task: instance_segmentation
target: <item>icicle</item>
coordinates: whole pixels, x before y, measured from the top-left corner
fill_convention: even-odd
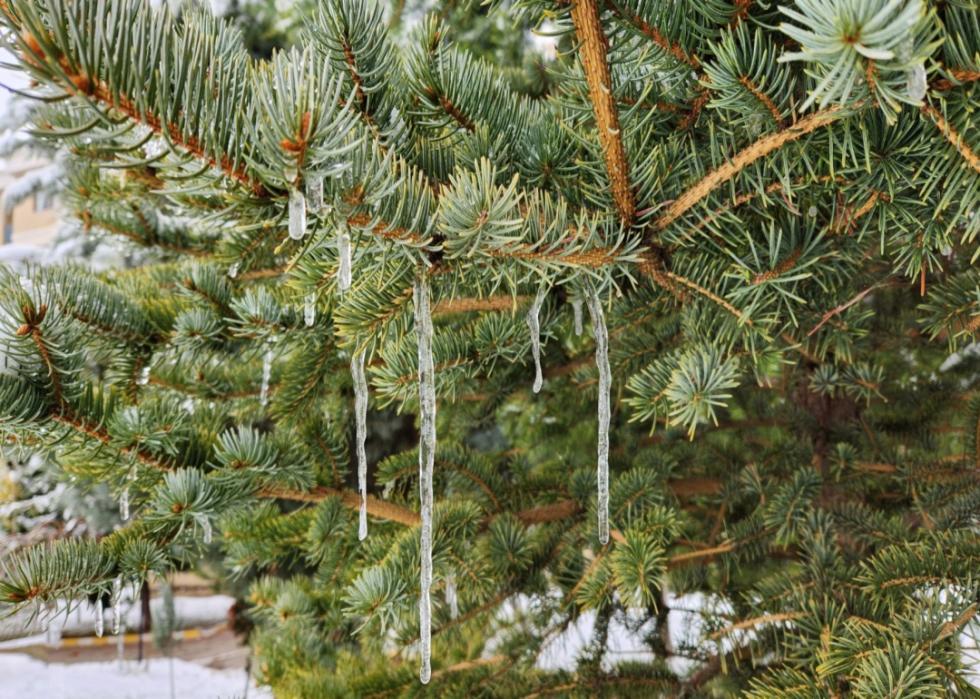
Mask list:
[[[574,298],[571,303],[572,303],[574,322],[574,331],[577,336],[581,336],[583,333],[583,300],[580,298]]]
[[[458,598],[454,574],[448,574],[445,580],[445,594],[446,602],[450,610],[450,615],[452,619],[456,619],[459,615]]]
[[[526,319],[530,332],[532,347],[532,353],[535,365],[535,377],[532,389],[534,393],[538,393],[542,386],[543,380],[540,357],[541,346],[540,345],[540,332],[539,313],[546,296],[546,289],[540,288],[537,293],[527,314]]]
[[[431,605],[430,592],[432,581],[432,541],[433,471],[436,442],[436,406],[432,349],[432,339],[433,333],[428,283],[423,275],[415,281],[414,292],[415,328],[418,344],[420,417],[421,424],[419,445],[421,536],[421,593],[419,602],[421,655],[420,681],[424,684],[429,683],[431,672]]]
[[[311,293],[306,295],[304,302],[304,322],[307,327],[312,327],[315,322],[315,314],[316,308],[315,304],[316,300],[316,293]]]
[[[608,337],[602,305],[596,293],[591,291],[586,299],[591,318],[596,347],[595,352],[599,376],[598,399],[598,462],[597,467],[598,501],[597,507],[599,540],[604,545],[608,543],[609,537],[608,506],[609,495],[608,468],[611,375],[608,357]]]
[[[56,647],[60,645],[62,634],[62,626],[57,617],[57,606],[53,603],[49,602],[46,606],[45,637],[46,644],[50,647]]]
[[[204,517],[200,520],[202,528],[202,540],[205,545],[209,545],[212,543],[213,533],[212,525],[210,520],[208,517]]]
[[[907,81],[906,86],[908,97],[915,102],[921,102],[925,96],[927,91],[927,75],[925,67],[923,63],[917,63],[912,69],[908,71],[906,77]]]
[[[96,608],[95,627],[95,633],[97,637],[102,637],[104,633],[104,610],[102,597],[100,591],[95,603]]]
[[[345,230],[338,233],[338,239],[337,243],[338,247],[339,266],[338,273],[338,284],[341,292],[347,291],[350,287],[352,282],[351,265],[351,241],[348,232]]]
[[[298,240],[302,239],[306,232],[306,199],[298,189],[292,188],[289,194],[288,215],[289,219],[288,224],[288,232],[290,237],[294,240]]]
[[[130,499],[129,486],[125,485],[121,493],[119,505],[120,516],[123,521],[128,521],[130,517]]]
[[[323,180],[322,176],[316,175],[309,175],[306,181],[306,190],[307,208],[312,213],[316,213],[320,211],[323,206]]]
[[[356,445],[358,468],[358,486],[360,494],[359,523],[359,540],[364,540],[367,536],[368,529],[367,514],[367,466],[365,446],[366,434],[366,417],[368,401],[368,387],[365,374],[365,352],[361,351],[353,355],[351,361],[351,368],[355,397]]]
[[[268,402],[269,386],[271,377],[272,359],[272,350],[270,346],[266,351],[263,358],[262,379],[260,391],[260,404],[263,408],[267,406]]]
[[[233,279],[237,277],[239,271],[240,263],[236,261],[230,265],[227,273],[228,277]]]
[[[147,365],[142,368],[140,376],[137,381],[138,385],[143,386],[147,385],[149,383],[150,373],[150,367]]]
[[[121,596],[122,592],[122,578],[117,576],[113,582],[112,608],[113,614],[113,624],[112,631],[115,636],[121,634],[122,618]]]

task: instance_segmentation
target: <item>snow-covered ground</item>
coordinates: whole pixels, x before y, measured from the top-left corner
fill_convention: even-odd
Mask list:
[[[0,699],[243,699],[246,695],[246,674],[241,670],[214,670],[180,659],[174,659],[171,677],[171,660],[157,657],[139,666],[132,660],[121,667],[116,661],[94,663],[48,664],[24,654],[0,654]],[[253,683],[247,690],[247,699],[273,699],[267,690],[256,688]]]

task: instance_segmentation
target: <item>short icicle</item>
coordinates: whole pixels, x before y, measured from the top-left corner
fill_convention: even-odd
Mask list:
[[[316,300],[316,293],[308,293],[304,300],[304,322],[307,327],[311,327],[315,324]]]
[[[358,487],[360,495],[359,520],[359,540],[364,540],[368,533],[367,508],[367,463],[365,447],[366,437],[366,420],[368,400],[368,388],[365,372],[365,351],[360,351],[353,355],[351,361],[351,369],[355,398],[356,446],[358,469]]]
[[[262,378],[260,390],[260,405],[264,408],[268,405],[269,386],[271,377],[272,359],[272,351],[271,346],[266,349],[263,359]]]
[[[101,591],[96,598],[95,607],[95,633],[97,637],[102,637],[104,633],[104,609]]]
[[[414,295],[415,328],[418,342],[420,417],[421,426],[419,447],[421,536],[421,573],[420,582],[421,592],[419,601],[421,658],[420,679],[423,684],[427,684],[431,676],[431,602],[430,595],[432,580],[432,541],[433,471],[436,443],[436,406],[432,349],[433,332],[428,283],[423,273],[415,280]]]
[[[597,507],[599,540],[604,546],[609,540],[608,502],[609,498],[608,465],[609,443],[610,399],[611,374],[608,356],[608,336],[603,309],[598,295],[592,290],[586,298],[592,323],[596,347],[595,354],[599,374],[598,397],[598,457],[597,470],[598,500]]]
[[[123,489],[120,495],[120,499],[119,506],[120,516],[123,521],[128,521],[130,517],[130,496],[129,485],[127,484]]]
[[[310,175],[306,180],[306,190],[307,208],[312,213],[317,213],[323,208],[323,177],[320,175]]]
[[[338,275],[338,286],[341,293],[345,292],[351,287],[352,281],[351,240],[347,230],[341,230],[337,236],[338,256],[339,260]]]
[[[306,200],[302,193],[297,189],[294,188],[290,190],[288,208],[288,232],[290,237],[294,240],[299,240],[303,238],[306,232]]]
[[[533,358],[535,365],[535,377],[532,389],[534,393],[538,393],[541,389],[543,382],[541,363],[540,323],[539,316],[540,310],[544,302],[546,295],[546,289],[540,288],[537,293],[527,314],[526,321],[530,331]]]
[[[449,607],[451,619],[457,619],[459,615],[458,596],[454,574],[450,573],[445,577],[445,594],[446,602]]]
[[[583,302],[582,298],[574,298],[571,303],[573,311],[574,329],[576,335],[580,337],[583,333]]]
[[[204,517],[201,519],[202,531],[202,540],[205,545],[209,545],[212,543],[213,535],[213,528],[209,517]]]

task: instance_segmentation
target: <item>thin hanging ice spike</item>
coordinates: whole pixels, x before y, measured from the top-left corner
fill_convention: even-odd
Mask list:
[[[323,208],[323,177],[319,175],[310,175],[306,181],[306,190],[307,208],[312,213],[317,213]]]
[[[448,574],[445,580],[445,594],[446,602],[450,610],[450,615],[453,620],[459,617],[458,595],[455,580],[455,576],[452,574]]]
[[[122,609],[121,605],[122,579],[117,576],[113,582],[112,608],[113,614],[113,619],[112,634],[117,635],[121,634],[122,622]]]
[[[583,300],[580,298],[576,298],[571,301],[572,305],[574,322],[574,331],[577,336],[581,336],[583,333]]]
[[[203,542],[206,546],[212,543],[213,533],[212,525],[210,520],[207,516],[201,519],[202,531],[203,529],[202,538]]]
[[[532,353],[535,366],[535,377],[532,389],[534,393],[538,393],[542,386],[543,380],[540,356],[541,352],[539,313],[546,296],[546,290],[542,287],[538,291],[527,314],[526,321],[530,331],[532,346]]]
[[[60,645],[62,634],[62,624],[57,617],[57,608],[55,604],[49,602],[46,606],[45,633],[45,642],[50,647],[56,647]]]
[[[414,288],[414,304],[415,328],[418,344],[420,417],[421,426],[419,447],[421,536],[421,593],[419,602],[421,657],[420,679],[423,684],[429,683],[431,673],[431,602],[430,595],[432,580],[432,542],[433,470],[436,445],[436,405],[432,348],[433,332],[428,283],[424,276],[418,276]]]
[[[229,266],[228,273],[228,277],[233,279],[237,277],[239,271],[240,263],[236,261]]]
[[[100,593],[95,602],[95,633],[97,637],[102,637],[104,633],[104,609],[102,597]]]
[[[130,517],[130,508],[129,487],[127,484],[121,492],[119,506],[120,516],[123,521],[128,521]]]
[[[289,219],[288,224],[288,232],[290,237],[294,240],[299,240],[303,238],[306,232],[306,199],[298,189],[292,188],[289,194],[288,215]]]
[[[339,261],[338,276],[338,285],[341,292],[345,292],[350,288],[352,283],[351,260],[351,241],[348,232],[345,230],[338,233],[337,239]]]
[[[270,346],[266,351],[263,358],[262,378],[260,392],[260,404],[263,408],[267,406],[268,402],[269,386],[271,376],[272,360],[272,350]]]
[[[311,327],[315,324],[316,298],[316,293],[311,293],[306,295],[304,302],[304,322],[307,327]]]
[[[598,500],[597,507],[599,540],[604,546],[609,540],[608,502],[609,498],[608,466],[611,374],[608,357],[608,336],[603,309],[597,294],[593,291],[589,293],[586,299],[592,323],[596,346],[595,353],[599,376],[598,397],[598,457],[597,470]]]
[[[351,370],[355,395],[356,447],[358,467],[358,487],[360,495],[359,520],[359,540],[364,540],[367,536],[368,531],[367,510],[367,463],[365,446],[366,438],[366,420],[368,400],[368,388],[365,372],[365,352],[361,351],[353,355],[351,361]]]
[[[925,67],[923,63],[918,63],[912,69],[907,72],[907,82],[906,86],[908,97],[913,101],[918,102],[922,101],[926,94],[927,90],[927,75]]]

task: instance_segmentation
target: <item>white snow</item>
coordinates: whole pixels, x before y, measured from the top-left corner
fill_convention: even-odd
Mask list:
[[[107,662],[62,664],[46,663],[25,654],[0,654],[0,699],[173,699],[211,699],[241,697],[245,695],[246,679],[243,670],[214,670],[180,659],[154,658],[141,665],[131,661],[120,667],[116,661]],[[264,688],[256,688],[253,683],[248,690],[248,699],[272,699],[272,694]],[[174,681],[174,692],[171,691],[171,675]]]

